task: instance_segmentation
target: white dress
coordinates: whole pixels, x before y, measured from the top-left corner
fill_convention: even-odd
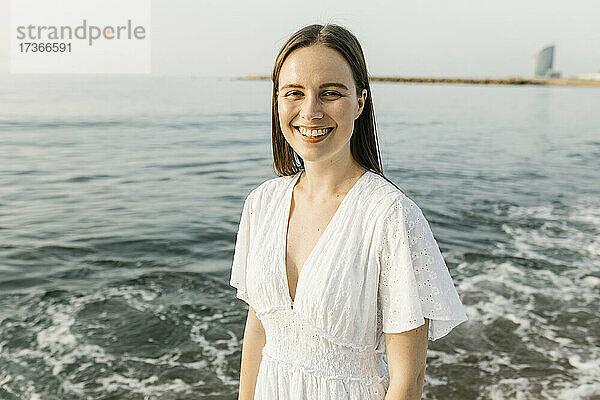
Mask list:
[[[251,191],[245,200],[235,246],[230,283],[237,291],[237,296],[253,307],[265,330],[266,338],[256,384],[255,400],[301,400],[384,399],[389,383],[384,333],[397,333],[423,326],[425,317],[431,319],[427,338],[433,341],[447,334],[467,317],[444,260],[427,221],[419,207],[402,192],[376,173],[367,170],[347,193],[301,269],[293,305],[290,297],[285,266],[285,239],[293,188],[301,173],[269,179]]]

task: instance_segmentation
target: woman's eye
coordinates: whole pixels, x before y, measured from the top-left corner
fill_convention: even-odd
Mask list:
[[[335,96],[341,96],[341,94],[337,92],[333,91],[327,91],[323,93],[323,95],[328,97]],[[286,97],[295,96],[301,96],[302,94],[302,92],[296,91],[291,91],[286,93]]]

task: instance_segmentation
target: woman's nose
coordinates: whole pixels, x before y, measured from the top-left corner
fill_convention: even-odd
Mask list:
[[[320,101],[317,96],[312,96],[310,95],[305,98],[305,100],[302,104],[301,108],[300,117],[306,120],[310,120],[316,118],[322,118],[323,116],[322,105]]]

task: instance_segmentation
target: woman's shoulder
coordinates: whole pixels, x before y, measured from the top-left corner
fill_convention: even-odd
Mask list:
[[[287,176],[279,176],[271,178],[265,180],[250,191],[248,197],[253,199],[253,201],[257,202],[263,202],[267,200],[272,199],[274,195],[281,193],[293,179],[295,175],[291,175]]]
[[[398,186],[384,177],[372,171],[371,176],[370,184],[363,200],[367,202],[371,205],[375,213],[374,217],[378,216],[383,217],[399,211],[403,213],[412,213],[421,211],[418,205]]]

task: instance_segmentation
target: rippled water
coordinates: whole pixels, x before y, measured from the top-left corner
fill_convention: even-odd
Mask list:
[[[271,176],[269,82],[163,77],[58,76],[34,77],[11,75],[0,79],[0,399],[235,399],[246,308],[227,283],[242,201],[250,190]],[[375,83],[372,87],[386,174],[423,209],[445,256],[470,320],[440,341],[430,342],[424,397],[431,399],[600,399],[600,124],[597,88],[409,85]]]

